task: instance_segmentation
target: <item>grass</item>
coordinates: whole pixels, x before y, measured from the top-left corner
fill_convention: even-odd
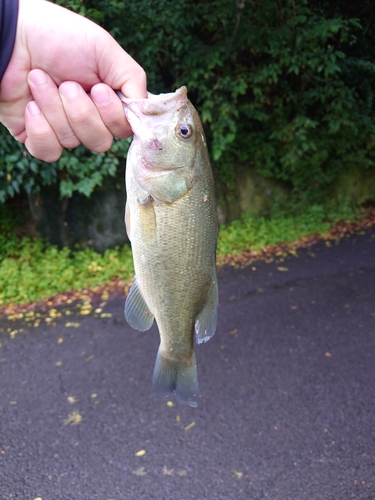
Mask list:
[[[0,208],[0,306],[6,304],[22,304],[46,299],[60,293],[98,287],[117,277],[129,283],[134,273],[131,251],[128,246],[107,250],[103,255],[89,249],[73,252],[66,248],[60,249],[51,245],[41,238],[17,237],[14,216],[2,206]],[[245,250],[257,250],[280,243],[292,242],[302,237],[316,233],[325,234],[332,225],[341,220],[351,221],[357,219],[360,213],[345,205],[335,209],[318,206],[313,206],[303,214],[294,217],[284,214],[279,214],[272,219],[256,218],[246,214],[239,220],[220,228],[218,242],[218,255],[222,257],[232,254],[238,254]]]
[[[280,213],[269,219],[263,218],[258,218],[247,214],[243,215],[241,219],[237,220],[226,226],[222,226],[219,231],[218,244],[218,255],[223,256],[230,254],[238,254],[245,250],[253,250],[258,251],[265,247],[269,247],[282,243],[289,243],[297,240],[304,236],[308,236],[316,233],[321,234],[327,233],[329,229],[340,221],[350,222],[358,219],[362,213],[360,209],[354,209],[347,204],[343,204],[334,208],[329,206],[313,205],[302,214],[293,216],[289,214]]]
[[[0,306],[6,304],[19,304],[38,301],[71,290],[81,290],[85,288],[93,288],[109,281],[115,277],[129,281],[134,273],[131,251],[128,246],[107,250],[104,254],[100,254],[88,248],[81,251],[72,252],[67,248],[59,249],[41,238],[17,237],[14,218],[11,213],[0,206]]]

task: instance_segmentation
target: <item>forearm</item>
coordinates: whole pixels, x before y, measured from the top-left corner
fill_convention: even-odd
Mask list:
[[[9,63],[13,50],[15,41],[18,13],[18,0],[0,0],[0,82]]]

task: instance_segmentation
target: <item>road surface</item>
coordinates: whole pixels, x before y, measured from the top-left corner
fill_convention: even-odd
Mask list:
[[[244,269],[224,268],[219,273],[220,301],[217,333],[209,342],[196,348],[201,395],[199,408],[182,406],[173,399],[163,400],[153,394],[151,384],[153,367],[159,342],[156,328],[144,333],[133,331],[123,319],[123,298],[109,300],[101,313],[89,314],[72,304],[55,312],[47,323],[42,315],[39,322],[1,319],[0,351],[0,499],[45,500],[125,500],[129,499],[184,500],[375,500],[375,229],[328,246],[323,242],[299,252],[299,256],[269,263],[257,262]]]

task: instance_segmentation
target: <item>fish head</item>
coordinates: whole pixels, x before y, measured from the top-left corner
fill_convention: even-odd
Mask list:
[[[172,93],[155,95],[149,93],[147,99],[129,99],[119,95],[124,104],[125,113],[134,133],[134,141],[137,145],[138,157],[143,167],[149,171],[156,171],[174,170],[193,167],[194,161],[197,149],[201,143],[206,144],[205,137],[198,113],[188,99],[186,86],[181,88]]]

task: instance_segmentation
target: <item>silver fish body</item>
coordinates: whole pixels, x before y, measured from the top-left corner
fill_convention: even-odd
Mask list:
[[[178,401],[197,407],[199,396],[196,362],[194,351],[194,337],[198,343],[207,341],[215,332],[217,315],[218,295],[215,260],[217,233],[217,217],[213,178],[203,129],[197,112],[188,99],[186,86],[173,93],[154,96],[150,94],[148,99],[123,99],[126,115],[135,135],[127,157],[126,178],[127,199],[126,214],[126,227],[131,242],[136,275],[125,305],[125,315],[128,322],[133,328],[144,331],[150,328],[155,317],[160,333],[160,344],[153,376],[154,390],[161,395],[168,395],[175,391]]]

